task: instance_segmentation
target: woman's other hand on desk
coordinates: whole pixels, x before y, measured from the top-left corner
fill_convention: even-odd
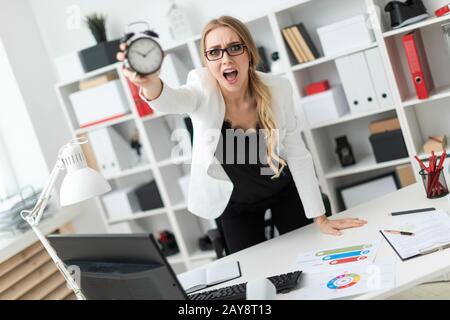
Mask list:
[[[351,218],[331,220],[324,215],[314,219],[314,221],[319,228],[322,233],[334,235],[342,235],[341,230],[352,228],[361,227],[365,225],[367,221],[356,218]]]
[[[122,71],[125,76],[132,82],[143,89],[143,93],[145,97],[149,100],[153,100],[157,98],[161,94],[162,88],[162,83],[159,77],[160,74],[160,70],[152,74],[144,76],[140,75],[136,72],[132,70],[128,69],[124,67]],[[127,45],[124,43],[120,43],[120,50],[116,56],[117,60],[124,61],[125,57],[125,50],[127,49]]]

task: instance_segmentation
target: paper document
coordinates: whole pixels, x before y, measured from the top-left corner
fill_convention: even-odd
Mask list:
[[[396,222],[380,231],[402,260],[433,252],[439,248],[444,248],[450,244],[450,218],[447,213],[441,210],[404,215],[395,217]],[[412,232],[412,236],[388,233],[383,230],[394,230]]]
[[[300,285],[300,289],[296,295],[296,299],[305,300],[320,300],[339,299],[354,296],[373,291],[391,288],[395,286],[395,263],[384,263],[382,264],[375,264],[354,266],[350,265],[344,269],[319,273],[314,273],[304,274]]]
[[[300,254],[297,258],[295,264],[296,268],[305,272],[314,273],[322,272],[344,268],[348,268],[351,264],[352,267],[359,265],[368,265],[374,262],[380,243],[380,239],[334,248],[316,250]]]

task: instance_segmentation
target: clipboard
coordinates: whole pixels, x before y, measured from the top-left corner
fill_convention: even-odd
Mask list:
[[[426,212],[418,213],[397,218],[395,225],[389,227],[388,229],[408,231],[414,231],[415,236],[395,235],[387,234],[382,231],[385,229],[379,230],[381,234],[401,260],[405,261],[432,253],[444,250],[450,248],[450,218],[447,213],[441,210],[434,210],[431,214]]]
[[[405,258],[402,257],[395,247],[389,240],[382,231],[381,229],[380,232],[387,242],[402,261],[405,261],[432,253],[445,250],[450,248],[450,242],[439,246],[435,246],[429,249],[423,249],[421,253]]]

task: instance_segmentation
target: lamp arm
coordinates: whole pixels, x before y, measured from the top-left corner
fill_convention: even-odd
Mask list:
[[[86,299],[82,293],[81,289],[54,250],[48,241],[38,228],[38,226],[49,199],[51,192],[58,177],[65,167],[63,162],[59,157],[51,173],[47,183],[42,192],[35,206],[31,211],[27,210],[23,210],[21,213],[21,217],[29,224],[40,241],[63,276],[69,286],[73,291],[79,300],[84,300]]]
[[[65,266],[63,262],[58,256],[55,251],[46,238],[41,232],[35,224],[31,226],[37,236],[59,270],[63,276],[69,288],[73,291],[76,296],[78,300],[86,300],[86,299],[77,283]]]
[[[64,165],[61,159],[58,159],[50,175],[49,179],[38,200],[34,208],[30,211],[26,211],[29,215],[25,216],[21,214],[24,219],[31,225],[36,226],[38,225],[42,217],[44,211],[47,205],[52,190],[56,181],[60,174],[64,169]]]

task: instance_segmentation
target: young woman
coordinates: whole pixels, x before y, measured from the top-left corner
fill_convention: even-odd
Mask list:
[[[323,233],[340,235],[342,229],[364,226],[366,221],[356,219],[331,220],[324,215],[325,211],[311,156],[304,144],[300,132],[300,128],[294,112],[292,87],[289,81],[282,77],[266,74],[256,71],[259,60],[257,48],[247,27],[240,21],[230,16],[223,16],[209,22],[204,28],[201,40],[204,68],[190,71],[187,84],[179,88],[171,88],[160,79],[158,73],[143,77],[130,70],[124,69],[124,75],[141,87],[141,97],[150,104],[153,109],[168,113],[187,113],[192,121],[194,132],[188,206],[189,211],[204,218],[219,220],[229,252],[235,252],[265,240],[264,225],[264,216],[267,209],[271,210],[272,220],[281,235],[310,223],[312,218]],[[117,59],[124,60],[124,52],[118,52]],[[121,50],[127,49],[123,44]]]

